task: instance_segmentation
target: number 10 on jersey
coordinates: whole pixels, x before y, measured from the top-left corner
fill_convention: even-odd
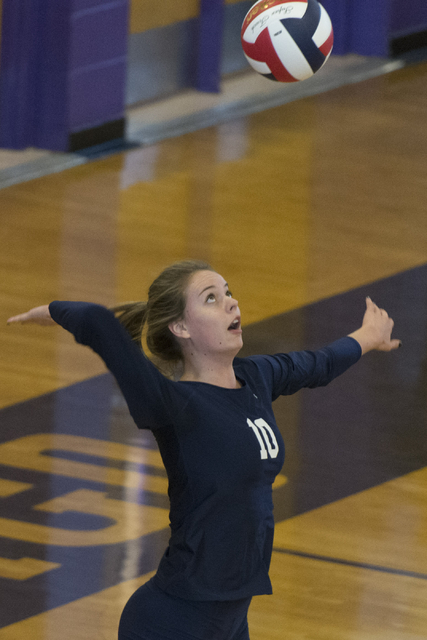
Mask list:
[[[279,447],[274,433],[272,429],[264,419],[261,418],[254,421],[253,423],[250,419],[246,419],[248,424],[255,434],[259,442],[261,459],[267,459],[269,455],[273,459],[277,457],[279,451]]]

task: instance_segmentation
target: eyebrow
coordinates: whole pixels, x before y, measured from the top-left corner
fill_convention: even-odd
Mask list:
[[[205,292],[208,290],[216,287],[216,285],[209,285],[200,292],[199,295],[200,296]],[[228,284],[227,281],[224,285],[225,288],[228,288]]]

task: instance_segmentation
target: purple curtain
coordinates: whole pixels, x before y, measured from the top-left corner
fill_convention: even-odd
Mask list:
[[[391,20],[390,27],[392,36],[396,37],[427,30],[427,4],[426,0],[406,0],[403,2],[400,0],[391,0]]]
[[[125,103],[129,0],[3,0],[1,56],[0,63],[0,147],[18,149],[33,146],[60,151],[68,151],[70,137],[73,133],[93,129],[124,117]]]
[[[200,7],[197,68],[196,85],[197,90],[208,92],[220,92],[221,65],[222,37],[224,20],[225,4],[225,0],[200,0]]]
[[[319,0],[329,14],[333,23],[335,36],[334,53],[340,55],[351,53],[369,56],[387,56],[389,52],[388,41],[390,18],[390,0]]]

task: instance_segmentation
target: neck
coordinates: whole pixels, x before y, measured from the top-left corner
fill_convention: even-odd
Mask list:
[[[232,364],[229,359],[224,361],[220,360],[211,360],[207,361],[191,359],[184,362],[184,371],[181,377],[181,381],[191,381],[202,382],[225,388],[233,389],[241,386],[236,378]]]

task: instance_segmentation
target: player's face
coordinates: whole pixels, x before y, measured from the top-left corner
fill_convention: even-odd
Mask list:
[[[233,297],[224,278],[217,273],[210,271],[198,271],[192,276],[187,290],[186,303],[186,308],[183,321],[193,348],[204,353],[223,353],[227,352],[234,356],[243,345],[242,336],[240,312],[237,301]]]

